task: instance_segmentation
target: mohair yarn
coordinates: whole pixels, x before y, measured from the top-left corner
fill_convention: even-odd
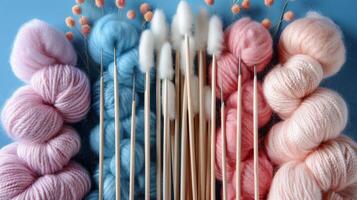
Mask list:
[[[272,56],[272,39],[268,31],[260,24],[248,18],[242,18],[226,29],[225,34],[224,43],[226,48],[217,60],[217,76],[216,95],[219,99],[222,86],[223,99],[226,103],[225,114],[226,139],[227,143],[226,149],[227,163],[226,167],[227,173],[228,189],[227,191],[228,199],[235,199],[236,191],[235,192],[236,161],[236,145],[237,139],[236,135],[237,131],[237,83],[239,60],[241,60],[242,90],[242,144],[241,152],[242,158],[241,178],[242,182],[241,189],[241,194],[243,199],[254,199],[254,183],[253,160],[253,70],[253,66],[257,65],[257,71],[261,71],[269,63]],[[259,186],[260,190],[260,199],[264,199],[268,193],[273,174],[273,167],[268,158],[263,147],[259,151],[259,166],[258,168],[260,176]],[[272,112],[270,107],[265,101],[261,84],[258,82],[258,112],[259,128],[263,127],[270,120]],[[221,127],[218,127],[216,138],[216,178],[222,181],[222,138]]]
[[[266,77],[264,81],[264,93],[268,103],[277,114],[281,117],[282,121],[274,125],[267,136],[265,143],[268,154],[273,162],[280,167],[274,177],[268,199],[353,199],[357,199],[357,144],[351,139],[341,134],[346,125],[348,118],[348,110],[345,102],[338,94],[328,89],[320,88],[319,85],[323,78],[331,76],[338,72],[345,60],[345,50],[340,29],[329,19],[316,13],[308,13],[306,17],[299,19],[288,25],[282,33],[279,43],[280,62]]]
[[[138,60],[138,32],[130,22],[122,21],[115,15],[110,14],[101,18],[96,22],[92,32],[89,39],[89,44],[95,44],[98,50],[92,50],[91,55],[94,60],[99,63],[100,53],[100,48],[103,48],[105,54],[104,81],[104,105],[105,121],[104,144],[104,177],[103,181],[104,193],[104,200],[115,200],[115,135],[114,116],[115,112],[114,107],[114,81],[113,77],[114,69],[114,58],[113,51],[114,46],[118,48],[117,61],[117,66],[119,86],[119,98],[120,120],[121,125],[120,134],[120,156],[121,160],[120,164],[121,170],[121,199],[129,199],[130,153],[131,125],[131,108],[133,93],[133,78],[135,75],[135,91],[134,95],[136,98],[136,134],[135,157],[135,199],[139,199],[144,198],[145,188],[144,171],[144,106],[142,100],[145,87],[145,76],[140,70]],[[93,100],[92,107],[95,114],[99,116],[100,106],[100,82],[99,78],[93,85]],[[90,144],[93,151],[99,155],[99,124],[91,130],[90,139]],[[151,137],[152,151],[155,151],[156,116],[153,112],[150,114],[151,120]],[[151,198],[156,198],[155,178],[155,174],[153,173],[151,179]],[[95,185],[94,189],[98,187],[99,168],[96,166],[93,173]],[[98,199],[98,190],[94,190],[85,199]],[[152,156],[151,171],[156,173],[155,166],[155,157]],[[151,71],[151,79],[155,80],[155,71]],[[117,34],[122,32],[124,35]],[[152,81],[153,85],[156,82]]]
[[[89,175],[85,169],[70,159],[78,153],[80,146],[80,138],[76,131],[66,124],[74,123],[83,119],[89,110],[90,100],[90,84],[84,73],[73,66],[76,62],[76,55],[74,50],[63,34],[40,20],[32,20],[21,27],[16,37],[11,56],[11,65],[16,76],[28,84],[19,88],[5,104],[1,117],[3,125],[9,136],[18,141],[0,150],[0,199],[54,199],[74,200],[83,198],[91,187]]]

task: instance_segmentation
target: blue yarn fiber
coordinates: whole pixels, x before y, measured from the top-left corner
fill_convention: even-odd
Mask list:
[[[113,60],[114,54],[114,48],[116,48],[117,56],[119,56],[123,53],[129,50],[137,45],[139,37],[138,30],[131,24],[124,21],[120,20],[118,15],[114,14],[108,14],[98,20],[95,24],[90,34],[89,39],[89,51],[92,58],[95,62],[100,63],[101,59],[101,49],[103,49],[103,62],[104,66],[108,66]]]
[[[145,190],[145,176],[144,163],[145,159],[144,144],[144,106],[142,101],[143,93],[145,89],[145,75],[140,71],[138,63],[138,46],[139,34],[136,28],[128,22],[119,20],[118,15],[111,14],[103,17],[96,22],[89,40],[89,47],[91,56],[96,62],[100,62],[100,49],[103,48],[103,64],[106,66],[103,74],[104,82],[104,98],[105,128],[104,139],[105,143],[104,150],[104,200],[115,200],[115,138],[114,115],[114,81],[113,77],[114,65],[113,58],[114,60],[113,50],[115,46],[118,49],[117,60],[119,87],[119,96],[120,120],[121,126],[120,133],[121,143],[120,141],[121,191],[121,199],[128,199],[129,195],[130,155],[131,124],[133,88],[133,76],[135,75],[136,116],[136,128],[135,165],[135,199],[143,199]],[[156,198],[156,163],[155,145],[156,125],[156,116],[153,108],[150,114],[151,147],[151,198]],[[100,106],[100,81],[99,79],[92,86],[92,110],[98,117]],[[90,137],[90,142],[91,148],[98,156],[99,152],[99,124],[91,130]],[[98,165],[93,173],[95,184],[94,188],[98,188]],[[98,199],[98,191],[94,190],[86,199]],[[151,70],[151,79],[155,81],[155,70]],[[151,81],[151,89],[153,88],[155,82]],[[152,89],[154,95],[155,90]]]

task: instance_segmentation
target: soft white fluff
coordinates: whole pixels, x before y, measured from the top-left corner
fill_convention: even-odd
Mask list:
[[[203,9],[202,8],[199,12],[198,16],[196,17],[195,30],[195,36],[194,34],[196,49],[199,50],[203,50],[205,49],[207,45],[208,33],[208,24],[209,20],[207,10]]]
[[[206,85],[204,89],[204,93],[205,103],[205,112],[206,120],[210,120],[211,118],[211,94],[212,92],[211,87],[210,87]]]
[[[174,73],[172,57],[172,53],[171,46],[169,42],[165,42],[162,47],[160,53],[160,58],[158,71],[160,79],[167,79],[172,80]]]
[[[172,19],[171,28],[171,40],[173,47],[173,49],[178,50],[180,50],[181,45],[183,40],[183,36],[180,34],[178,26],[178,20],[177,15],[174,15]]]
[[[163,44],[167,41],[168,33],[168,26],[166,22],[166,18],[164,12],[160,9],[156,9],[154,13],[153,17],[151,21],[151,30],[153,34],[154,38],[154,44],[156,51],[160,51]]]
[[[178,26],[180,34],[185,35],[191,35],[192,33],[193,17],[192,11],[190,6],[187,1],[183,0],[181,0],[179,4],[178,5],[176,14],[178,18]]]
[[[218,16],[217,15],[213,15],[215,16],[212,16],[209,22],[208,38],[207,51],[210,55],[214,55],[219,56],[221,52],[222,48],[223,36],[223,27],[222,22]]]
[[[175,89],[175,85],[171,81],[167,81],[168,83],[168,116],[170,120],[174,120],[176,116],[175,109],[175,102],[176,104],[175,96],[176,94]],[[165,100],[166,92],[166,85],[167,84],[163,83],[162,92],[162,102],[166,101]],[[162,108],[163,112],[165,110],[164,105],[165,104],[162,104]]]
[[[184,76],[186,73],[186,52],[185,54],[186,48],[185,41],[183,40],[181,45],[180,52],[180,60],[181,64],[180,65],[181,72]],[[196,52],[195,51],[195,46],[194,39],[191,37],[189,37],[189,42],[190,64],[190,71],[191,75],[193,73],[194,65],[194,60]]]
[[[191,76],[191,90],[192,94],[191,92],[192,102],[192,107],[194,115],[198,114],[199,110],[199,80],[197,76]]]
[[[152,66],[153,68],[154,62],[154,42],[153,35],[151,31],[152,30],[146,30],[142,32],[140,40],[139,49],[139,58],[140,70],[144,73],[149,71]]]

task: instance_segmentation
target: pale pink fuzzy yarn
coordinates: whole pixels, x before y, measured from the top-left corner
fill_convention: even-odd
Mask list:
[[[16,149],[16,146],[12,146],[8,149],[0,152],[0,199],[17,199],[21,200],[32,199],[40,199],[53,200],[62,199],[75,200],[83,198],[86,193],[90,188],[90,179],[84,168],[74,162],[70,162],[67,166],[54,174],[48,175],[38,175],[20,158],[15,154],[13,154],[14,148]]]
[[[269,63],[272,56],[272,39],[268,31],[260,24],[248,18],[242,18],[228,28],[225,32],[225,49],[222,54],[217,60],[217,75],[216,94],[217,98],[221,98],[220,93],[222,87],[223,98],[226,103],[225,114],[226,139],[227,143],[226,149],[227,163],[226,167],[227,173],[228,187],[227,194],[230,200],[235,198],[235,187],[231,187],[235,182],[236,170],[237,114],[237,99],[238,73],[239,59],[241,59],[242,95],[242,136],[241,140],[242,184],[242,191],[243,199],[254,199],[253,162],[252,154],[253,148],[253,80],[252,67],[257,65],[257,71],[261,71]],[[260,151],[259,170],[261,175],[260,188],[260,194],[262,199],[266,197],[272,178],[273,168],[264,151]],[[258,82],[258,124],[260,128],[267,124],[271,118],[272,110],[265,101],[261,84]],[[222,138],[221,127],[218,127],[216,137],[216,178],[222,181]]]
[[[21,145],[18,145],[17,152],[18,157],[23,159],[36,173],[41,174],[50,174],[62,169],[70,160],[73,156],[77,154],[80,149],[80,138],[76,131],[72,127],[64,126],[60,132],[53,138],[45,143],[21,143]]]
[[[61,128],[63,124],[63,119],[59,112],[53,107],[44,103],[41,96],[34,91],[30,86],[24,86],[19,88],[6,103],[2,111],[2,123],[8,135],[15,140],[38,142],[44,142],[56,135]]]
[[[45,23],[38,20],[32,20],[21,28],[15,41],[11,59],[12,68],[18,77],[29,84],[18,89],[6,103],[2,112],[1,118],[5,129],[10,137],[19,141],[15,144],[0,150],[0,199],[26,199],[73,200],[82,199],[91,187],[90,179],[87,171],[79,165],[69,160],[80,150],[80,137],[74,129],[63,124],[77,122],[84,118],[89,109],[90,103],[90,84],[84,73],[78,69],[68,64],[76,64],[76,55],[72,47],[63,34],[57,31]]]
[[[248,66],[257,66],[257,71],[263,70],[265,66],[269,63],[273,53],[272,46],[272,39],[270,34],[268,30],[264,28],[261,24],[249,18],[246,17],[239,20],[235,23],[230,26],[225,32],[225,36],[226,48],[236,56],[236,58],[241,58],[244,63]]]
[[[345,102],[338,94],[328,89],[318,87],[323,78],[335,74],[341,67],[345,59],[345,49],[340,31],[332,21],[320,15],[313,13],[288,25],[282,33],[279,45],[281,63],[268,74],[264,81],[264,93],[268,103],[272,108],[283,120],[272,127],[265,141],[267,152],[273,162],[280,166],[274,177],[268,199],[274,200],[285,199],[357,199],[357,145],[349,138],[340,135],[348,120],[348,110]]]
[[[20,79],[28,83],[33,74],[39,70],[48,66],[56,64],[62,64],[75,65],[77,61],[77,56],[71,44],[66,38],[64,34],[58,31],[46,23],[40,20],[34,19],[22,26],[17,35],[13,45],[13,49],[10,58],[10,62],[15,75]]]

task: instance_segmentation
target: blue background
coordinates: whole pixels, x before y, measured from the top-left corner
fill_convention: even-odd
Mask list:
[[[335,1],[337,0],[297,0],[288,4],[288,9],[295,11],[296,17],[300,17],[310,10],[316,10],[333,19],[341,28],[344,35],[347,52],[347,60],[345,65],[337,75],[324,81],[323,85],[339,92],[345,99],[350,109],[349,124],[344,132],[356,140],[357,138],[357,127],[353,125],[357,122],[357,95],[356,82],[357,66],[357,2],[353,0]],[[75,0],[33,0],[29,1],[21,0],[16,1],[12,0],[1,0],[0,11],[0,78],[0,109],[10,96],[22,83],[14,75],[8,62],[13,40],[19,27],[24,23],[33,18],[39,18],[65,31],[67,29],[64,24],[64,20],[66,16],[71,15],[71,8],[74,4]],[[223,18],[226,25],[237,19],[240,16],[248,15],[255,19],[260,21],[268,16],[275,24],[282,9],[282,0],[276,0],[275,4],[270,8],[264,7],[263,0],[251,0],[252,8],[248,11],[243,11],[238,17],[233,17],[230,12],[231,0],[216,0],[216,4],[208,9],[213,13],[217,13]],[[170,20],[175,11],[178,0],[148,0],[152,7],[164,9]],[[0,147],[10,142],[2,127],[0,129]],[[137,0],[128,0],[127,8],[131,8],[138,9],[139,5],[145,1]],[[195,10],[202,7],[206,7],[203,0],[189,0]],[[105,11],[110,12],[114,1],[106,0],[106,4],[112,4],[107,6]],[[99,15],[94,10],[90,10],[90,17],[95,18]],[[141,20],[141,16],[138,14],[137,20]],[[89,11],[86,7],[84,12]]]

